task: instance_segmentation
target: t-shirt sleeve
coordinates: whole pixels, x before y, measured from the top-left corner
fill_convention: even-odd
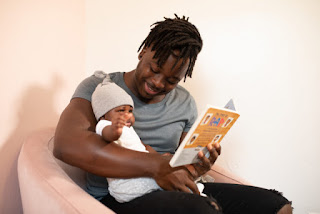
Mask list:
[[[190,107],[189,116],[189,120],[187,120],[186,125],[183,131],[184,132],[188,132],[194,123],[197,118],[198,115],[197,108],[194,98],[191,95],[190,98]]]
[[[97,72],[95,72],[95,74],[89,77],[88,77],[81,82],[76,89],[72,97],[72,99],[75,98],[82,98],[87,100],[91,102],[91,97],[94,91],[98,84],[102,82],[105,77],[101,71],[101,73]]]

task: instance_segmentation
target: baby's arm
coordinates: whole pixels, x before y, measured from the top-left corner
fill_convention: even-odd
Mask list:
[[[118,140],[120,137],[121,136],[123,127],[117,127],[116,125],[112,124],[110,125],[108,125],[103,128],[102,132],[102,136],[104,140],[110,142]]]
[[[116,116],[111,120],[112,124],[106,126],[102,129],[101,134],[104,140],[110,142],[115,141],[119,139],[122,133],[123,128],[125,125],[126,124],[125,115],[121,114],[116,114]]]

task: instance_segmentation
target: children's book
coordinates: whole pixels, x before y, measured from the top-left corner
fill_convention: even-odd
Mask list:
[[[207,105],[205,109],[198,117],[193,125],[184,139],[181,143],[176,152],[170,161],[170,166],[173,167],[199,162],[198,153],[202,150],[207,157],[210,155],[206,147],[209,143],[213,144],[222,142],[221,141],[240,116],[240,114],[236,112],[232,98],[224,108],[219,108],[209,105]]]

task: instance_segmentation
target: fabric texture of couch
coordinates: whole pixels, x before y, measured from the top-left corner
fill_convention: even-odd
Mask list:
[[[52,153],[53,146],[54,128],[48,128],[34,132],[29,135],[22,146],[18,160],[18,175],[24,214],[45,213],[55,214],[74,213],[80,214],[89,213],[115,213],[106,207],[84,191],[85,185],[85,172],[79,168],[68,165],[55,158]],[[208,173],[217,182],[245,184],[248,182],[218,166],[215,165]]]

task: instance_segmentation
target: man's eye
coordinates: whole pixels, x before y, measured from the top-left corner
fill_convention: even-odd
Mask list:
[[[156,73],[158,73],[156,70],[151,67],[150,68],[151,72]]]
[[[172,85],[176,84],[178,82],[174,81],[167,80],[168,83]]]

